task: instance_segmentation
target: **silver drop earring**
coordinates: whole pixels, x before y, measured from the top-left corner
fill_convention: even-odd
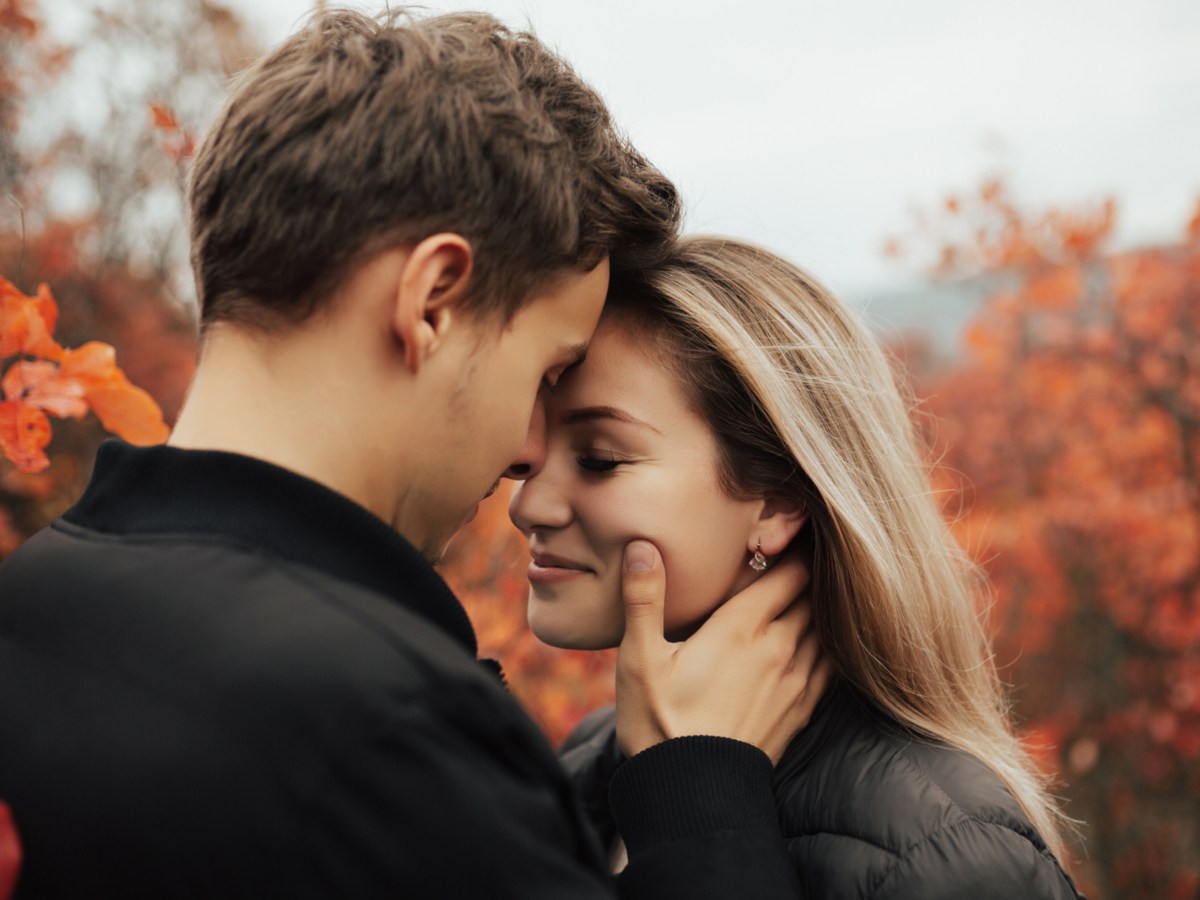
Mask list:
[[[750,568],[759,573],[763,572],[768,567],[768,561],[761,551],[761,542],[757,542],[756,549],[749,563]]]

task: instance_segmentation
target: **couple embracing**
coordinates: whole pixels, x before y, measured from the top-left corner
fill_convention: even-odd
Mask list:
[[[241,77],[198,152],[190,185],[193,262],[202,308],[203,343],[195,381],[167,447],[103,446],[83,498],[0,567],[0,791],[25,846],[16,897],[1069,898],[1077,894],[1062,866],[1062,819],[1013,733],[973,602],[973,573],[940,521],[903,403],[879,347],[845,306],[790,262],[731,238],[680,238],[676,188],[618,135],[600,98],[538,40],[476,13],[428,18],[336,12],[317,17]],[[504,476],[518,481],[509,514],[531,545],[529,624],[549,644],[588,649],[619,646],[617,706],[584,720],[557,758],[477,649],[467,614],[433,568],[449,540]]]

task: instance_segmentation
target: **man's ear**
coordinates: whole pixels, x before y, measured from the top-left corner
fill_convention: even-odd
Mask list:
[[[454,320],[453,311],[456,303],[466,293],[473,265],[473,257],[470,243],[457,233],[439,233],[426,238],[416,244],[403,265],[397,285],[392,320],[394,334],[403,347],[405,365],[415,375],[425,360],[444,338]]]
[[[752,553],[761,545],[761,552],[770,557],[783,552],[808,520],[807,510],[801,501],[790,498],[770,496],[764,499],[756,527],[750,537],[748,551]]]

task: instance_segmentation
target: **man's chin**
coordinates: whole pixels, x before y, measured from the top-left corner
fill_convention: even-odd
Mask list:
[[[422,554],[429,563],[436,567],[442,563],[458,531],[457,530],[448,536],[433,538],[426,542],[420,549]]]

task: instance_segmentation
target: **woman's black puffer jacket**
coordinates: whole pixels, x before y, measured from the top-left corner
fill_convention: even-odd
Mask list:
[[[1005,786],[993,773],[969,754],[913,737],[843,681],[832,686],[818,706],[808,727],[790,744],[776,770],[775,792],[782,828],[808,900],[867,898],[874,900],[1011,900],[1075,900],[1081,896]],[[623,759],[616,745],[613,708],[596,712],[577,727],[560,753],[606,846],[618,837],[606,802],[609,777]]]

